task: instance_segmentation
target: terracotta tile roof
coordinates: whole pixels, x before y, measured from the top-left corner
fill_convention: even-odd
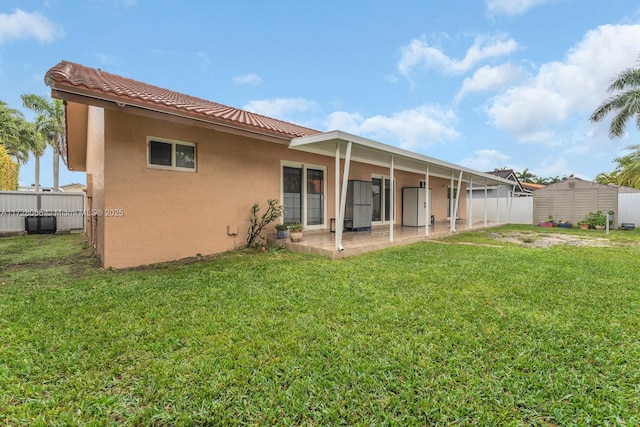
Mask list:
[[[321,132],[315,130],[261,115],[198,98],[148,84],[71,62],[62,61],[47,72],[45,76],[45,81],[52,89],[95,97],[165,112],[187,116],[210,122],[230,125],[236,127],[282,137],[291,138],[316,134]]]
[[[529,189],[533,191],[545,187],[545,185],[531,183],[521,182],[521,185],[524,187]]]

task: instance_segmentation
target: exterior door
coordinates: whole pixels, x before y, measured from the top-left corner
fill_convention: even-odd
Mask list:
[[[372,222],[379,224],[388,223],[391,217],[390,212],[390,197],[391,181],[388,177],[378,176],[372,178],[373,205]]]

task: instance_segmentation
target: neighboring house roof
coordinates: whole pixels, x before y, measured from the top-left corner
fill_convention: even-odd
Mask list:
[[[291,138],[315,134],[319,131],[239,109],[176,92],[71,62],[63,61],[47,71],[44,82],[54,90],[115,102],[120,106],[129,105],[214,123],[225,124],[238,128],[280,137]]]
[[[545,185],[539,184],[529,183],[525,182],[521,182],[521,187],[522,185],[523,189],[528,190],[531,192],[545,187]]]
[[[506,169],[504,170],[496,170],[485,173],[499,177],[505,179],[516,182],[517,186],[515,191],[519,193],[531,193],[531,189],[525,188],[524,184],[518,179],[513,169]]]

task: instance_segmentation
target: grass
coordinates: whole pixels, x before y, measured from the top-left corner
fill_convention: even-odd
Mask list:
[[[539,239],[539,228],[519,226],[458,235],[438,243],[431,242],[395,248],[338,261],[277,250],[232,253],[196,263],[171,263],[124,271],[107,271],[97,268],[80,235],[0,238],[0,423],[7,425],[511,425],[640,425],[640,290],[638,279],[640,232],[610,232],[608,247],[576,247],[560,245],[542,249],[498,240],[496,236],[517,232]],[[561,230],[566,234],[591,238],[596,232]]]

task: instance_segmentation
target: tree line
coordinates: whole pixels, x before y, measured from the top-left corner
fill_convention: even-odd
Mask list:
[[[59,160],[60,148],[64,142],[65,136],[65,127],[64,108],[62,100],[54,99],[50,101],[41,96],[33,94],[24,94],[20,96],[24,107],[36,113],[36,117],[33,122],[27,121],[19,110],[10,107],[4,102],[0,100],[0,143],[7,155],[11,157],[17,166],[15,170],[15,181],[1,177],[0,182],[5,182],[4,186],[17,186],[17,171],[19,166],[27,162],[32,153],[35,158],[35,190],[39,192],[40,168],[40,158],[49,144],[53,150],[53,174],[54,192],[59,190]],[[7,190],[14,190],[17,188],[0,188]]]

